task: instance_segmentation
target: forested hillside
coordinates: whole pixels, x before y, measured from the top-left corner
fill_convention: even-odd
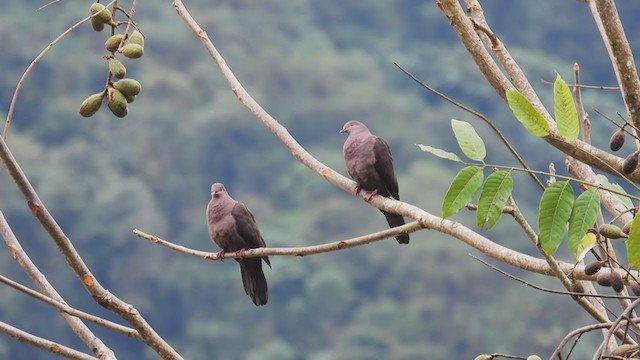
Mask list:
[[[271,295],[267,306],[256,308],[244,294],[236,262],[201,261],[154,245],[131,234],[135,227],[183,245],[209,251],[219,251],[209,238],[204,212],[213,182],[223,182],[232,196],[252,209],[268,246],[291,247],[337,241],[386,228],[383,215],[357,198],[339,190],[301,166],[270,132],[239,104],[195,36],[186,27],[168,1],[139,1],[136,17],[146,38],[144,58],[126,63],[129,73],[142,83],[143,90],[122,120],[103,110],[88,119],[77,113],[82,99],[100,90],[106,77],[104,38],[86,23],[55,47],[29,76],[17,105],[8,142],[39,194],[96,275],[114,293],[135,305],[162,336],[188,359],[471,359],[480,353],[498,351],[523,355],[551,352],[565,333],[590,321],[567,297],[554,297],[514,282],[468,257],[478,252],[457,240],[427,231],[415,233],[409,246],[400,246],[392,239],[349,250],[308,257],[271,257],[273,269],[265,269]],[[348,120],[359,119],[388,141],[393,153],[402,199],[439,214],[443,195],[459,168],[425,153],[414,145],[419,143],[456,151],[450,119],[472,121],[489,146],[488,163],[516,164],[484,124],[421,88],[393,65],[394,61],[445,93],[490,117],[534,166],[544,171],[552,160],[563,173],[563,156],[529,135],[479,73],[436,5],[430,1],[190,0],[188,6],[245,87],[313,156],[346,175],[342,154],[343,134],[337,133]],[[534,85],[549,103],[554,89],[541,80],[553,81],[557,72],[570,81],[574,62],[580,62],[584,84],[609,85],[616,81],[586,5],[577,1],[484,1],[486,15],[532,79],[540,80]],[[87,15],[91,1],[65,0],[36,12],[44,1],[3,1],[0,13],[0,107],[5,115],[19,77],[38,53],[68,27]],[[73,306],[116,319],[89,299],[27,207],[4,168],[0,173],[0,207],[34,260]],[[53,309],[4,286],[0,294],[0,320],[77,348],[84,347]],[[533,254],[529,240],[519,236],[511,219],[505,218],[487,235],[499,243]],[[624,110],[619,93],[585,90],[586,107],[613,115]],[[50,355],[2,336],[0,340],[0,359],[46,358]],[[157,356],[135,340],[109,333],[104,342],[125,344],[121,359],[153,359]],[[515,188],[531,190],[519,199],[525,213],[533,216],[541,193],[526,174],[515,176]],[[640,2],[618,2],[632,46],[640,44],[640,29],[632,17],[640,12]],[[0,252],[0,274],[30,284],[8,252]],[[555,279],[523,275],[537,284],[555,287]],[[607,122],[592,112],[594,134]]]

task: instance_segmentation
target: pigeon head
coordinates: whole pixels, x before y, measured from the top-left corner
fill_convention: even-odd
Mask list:
[[[211,193],[212,197],[217,198],[227,193],[226,189],[222,183],[214,183],[211,187]]]
[[[340,133],[353,134],[351,133],[362,132],[369,133],[368,129],[364,124],[360,122],[355,120],[351,120],[346,123],[345,124],[340,132]]]

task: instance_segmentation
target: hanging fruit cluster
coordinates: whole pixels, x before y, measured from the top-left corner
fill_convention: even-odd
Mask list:
[[[120,7],[114,7],[113,12],[97,1],[90,6],[91,24],[94,30],[98,32],[102,31],[106,26],[110,26],[113,34],[105,41],[105,48],[110,54],[105,56],[109,72],[107,82],[104,88],[101,92],[91,95],[82,102],[79,112],[83,117],[90,117],[98,111],[106,98],[108,107],[115,116],[124,118],[128,113],[128,105],[133,102],[142,89],[140,82],[130,78],[126,78],[127,71],[125,65],[115,57],[121,55],[130,59],[138,59],[144,55],[144,37],[130,16]],[[118,10],[128,17],[128,21],[119,22],[114,19]],[[118,28],[123,25],[127,26],[123,33],[116,33]],[[129,35],[129,29],[132,30]]]
[[[596,281],[600,286],[611,287],[614,291],[618,293],[623,291],[625,286],[625,282],[622,275],[616,271],[613,265],[614,260],[608,257],[608,253],[605,253],[606,258],[596,260],[586,265],[584,270],[585,274],[591,276],[596,274]],[[603,237],[611,240],[622,239],[627,239],[630,229],[631,222],[622,228],[612,224],[603,224],[597,229],[590,229],[591,233],[596,233]],[[627,279],[629,287],[634,294],[640,296],[640,284],[639,279],[635,278],[628,273]],[[600,271],[604,268],[608,268],[608,271]]]

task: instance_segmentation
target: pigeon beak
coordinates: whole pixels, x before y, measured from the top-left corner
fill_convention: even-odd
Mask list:
[[[346,133],[346,130],[344,129],[342,129],[338,132],[341,133]]]

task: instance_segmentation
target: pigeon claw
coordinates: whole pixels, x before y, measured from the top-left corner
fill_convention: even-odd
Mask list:
[[[220,260],[221,261],[225,260],[224,259],[224,256],[226,252],[223,250],[218,252],[217,251],[216,255]]]
[[[245,254],[246,250],[243,248],[241,249],[237,251],[236,250],[236,255],[242,257],[240,258],[245,258]]]
[[[366,197],[365,195],[365,200],[367,201],[371,201],[371,200],[373,196],[378,195],[378,193],[377,189],[375,190],[374,190],[368,193]]]

